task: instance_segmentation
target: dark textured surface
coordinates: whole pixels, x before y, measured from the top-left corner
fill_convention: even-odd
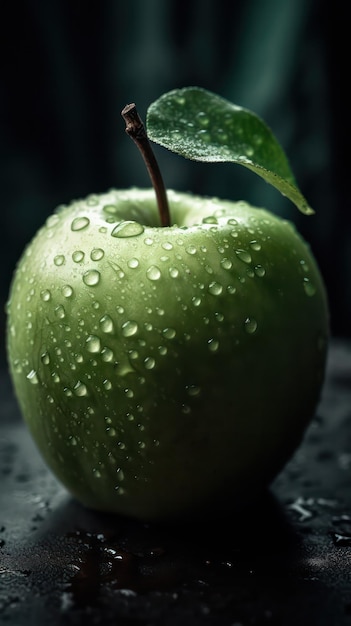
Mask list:
[[[251,625],[347,625],[351,623],[351,370],[351,346],[335,341],[330,352],[327,380],[320,406],[301,447],[271,488],[255,506],[237,519],[221,519],[217,522],[188,527],[162,527],[99,515],[84,509],[70,498],[45,468],[21,420],[5,369],[0,380],[0,624],[41,624],[166,625],[242,626]]]

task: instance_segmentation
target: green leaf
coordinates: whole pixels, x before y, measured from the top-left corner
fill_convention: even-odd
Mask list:
[[[298,188],[284,151],[266,124],[253,112],[235,105],[219,96],[199,87],[188,87],[170,91],[151,104],[147,113],[147,132],[150,140],[176,153],[192,160],[208,162],[233,162],[247,167],[276,188],[287,197],[306,215],[314,212]]]

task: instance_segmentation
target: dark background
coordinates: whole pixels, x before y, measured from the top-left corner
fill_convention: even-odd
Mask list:
[[[57,205],[94,192],[102,192],[112,187],[149,186],[149,180],[134,146],[126,136],[120,111],[127,102],[135,101],[143,118],[149,104],[167,90],[188,85],[202,86],[260,114],[271,127],[286,151],[301,189],[317,213],[312,217],[302,216],[291,204],[252,173],[233,165],[209,165],[189,162],[160,149],[156,150],[167,187],[235,199],[244,199],[271,209],[293,220],[310,244],[319,263],[329,292],[333,336],[350,337],[351,291],[351,232],[349,202],[347,191],[347,150],[350,138],[346,93],[347,85],[347,46],[345,5],[339,0],[328,3],[323,0],[245,0],[222,1],[138,0],[129,3],[112,0],[91,3],[81,0],[22,0],[5,3],[0,17],[1,75],[0,114],[0,187],[1,193],[0,352],[4,356],[5,303],[14,266],[25,245]]]

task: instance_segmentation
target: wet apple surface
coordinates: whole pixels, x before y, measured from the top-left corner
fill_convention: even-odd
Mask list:
[[[168,192],[174,226],[160,228],[153,190],[132,189],[88,197],[54,213],[26,250],[15,274],[8,307],[8,343],[11,371],[22,412],[48,465],[75,496],[90,507],[152,520],[186,517],[219,507],[227,511],[249,498],[273,478],[296,448],[315,409],[323,383],[328,337],[328,306],[322,279],[310,250],[290,223],[244,202],[234,203]]]

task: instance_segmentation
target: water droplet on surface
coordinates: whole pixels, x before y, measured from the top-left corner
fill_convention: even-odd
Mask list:
[[[203,224],[218,224],[218,221],[216,217],[214,216],[210,216],[203,218],[202,221]]]
[[[103,211],[108,214],[111,215],[116,215],[117,211],[117,207],[115,205],[111,204],[108,204],[103,206]]]
[[[246,251],[240,249],[235,251],[238,258],[242,261],[247,264],[251,263],[252,259],[251,255]]]
[[[111,236],[118,238],[127,238],[137,236],[144,232],[144,226],[138,222],[132,221],[124,221],[117,225],[111,232]]]
[[[171,278],[177,278],[179,275],[179,271],[178,269],[174,267],[170,267],[168,271]]]
[[[54,264],[59,267],[63,265],[65,261],[65,256],[63,255],[56,255],[54,259]]]
[[[112,318],[107,314],[106,314],[99,321],[101,329],[104,333],[113,333],[114,329],[114,326]]]
[[[48,352],[46,352],[41,355],[41,361],[44,365],[48,365],[50,362],[50,356]]]
[[[137,258],[133,258],[129,260],[127,264],[130,269],[136,269],[139,265],[139,260]]]
[[[95,335],[89,335],[86,340],[85,345],[86,343],[86,349],[91,353],[96,353],[100,352],[101,348],[101,341],[99,337]]]
[[[90,256],[91,260],[96,261],[97,261],[101,260],[104,256],[104,250],[103,250],[100,248],[96,248],[91,251]]]
[[[83,276],[83,282],[88,286],[94,286],[98,284],[101,276],[99,271],[95,270],[88,270]]]
[[[76,231],[80,231],[86,228],[87,228],[90,223],[90,222],[89,218],[82,216],[83,217],[78,217],[73,220],[71,224],[71,230],[75,232]]]
[[[33,368],[28,374],[27,377],[26,377],[31,384],[36,385],[40,382],[39,381],[37,373]]]
[[[162,244],[162,248],[168,251],[172,250],[173,249],[173,245],[169,242],[165,242]]]
[[[126,321],[122,326],[122,333],[124,337],[130,337],[135,335],[138,331],[138,326],[137,322],[130,320],[131,321]]]
[[[198,122],[200,125],[205,127],[208,126],[209,122],[209,119],[206,113],[202,111],[199,111],[196,116],[196,118]]]
[[[221,284],[217,282],[214,281],[209,284],[208,290],[210,294],[217,296],[221,294],[223,290],[223,288]]]
[[[254,318],[250,317],[247,317],[244,323],[244,328],[247,334],[254,334],[256,331],[258,326],[257,322]]]
[[[211,352],[217,352],[219,348],[219,341],[213,338],[208,341],[208,347]]]
[[[64,285],[61,290],[62,295],[66,298],[68,298],[72,297],[73,293],[73,288],[69,285]]]
[[[147,357],[146,359],[145,357],[144,364],[145,368],[149,370],[153,369],[155,367],[156,363],[155,359],[152,357]]]
[[[63,306],[61,305],[60,305],[55,308],[55,316],[59,319],[63,319],[65,316],[65,310]]]
[[[186,252],[191,255],[195,255],[197,251],[196,247],[194,245],[190,245],[186,247]]]
[[[106,379],[103,381],[103,385],[106,390],[111,390],[112,388],[112,384],[110,380]]]
[[[58,215],[56,214],[49,216],[47,220],[46,219],[46,224],[48,228],[52,228],[53,227],[58,223],[59,219]]]
[[[266,272],[265,268],[261,265],[256,265],[254,269],[255,273],[258,277],[262,277],[264,276]]]
[[[51,297],[51,292],[48,290],[46,289],[41,291],[40,296],[43,301],[46,302],[50,301]]]
[[[74,387],[73,390],[74,394],[78,397],[83,397],[88,395],[88,391],[86,385],[80,381],[78,381]]]
[[[192,397],[196,397],[200,395],[201,391],[201,389],[199,386],[195,385],[188,385],[186,389],[188,395]]]
[[[173,339],[176,335],[176,330],[173,328],[165,328],[164,330],[163,328],[162,334],[168,339]]]
[[[108,347],[104,347],[101,352],[101,357],[104,362],[112,362],[114,359],[114,355],[113,351],[109,348]]]
[[[83,251],[79,250],[76,251],[72,253],[72,259],[75,263],[79,263],[83,261],[85,254]]]
[[[196,307],[200,305],[202,301],[200,297],[193,296],[192,298],[192,302]]]
[[[227,258],[223,258],[220,263],[221,267],[226,270],[230,270],[232,267],[232,262],[231,260]]]
[[[161,271],[160,270],[157,266],[153,265],[154,266],[150,266],[146,272],[147,278],[152,281],[156,281],[160,279],[161,275]]]
[[[250,246],[253,250],[258,251],[262,250],[261,249],[261,245],[258,241],[254,240],[250,242]]]
[[[316,293],[316,288],[314,285],[308,278],[304,278],[303,286],[305,291],[306,295],[310,297],[314,296]]]

